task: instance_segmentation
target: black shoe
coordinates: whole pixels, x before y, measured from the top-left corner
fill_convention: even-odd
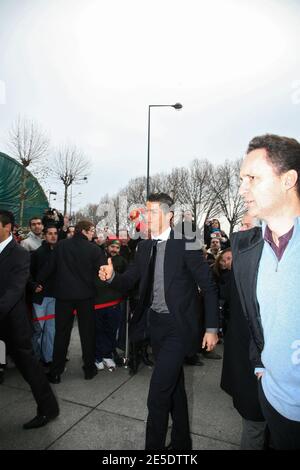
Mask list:
[[[122,367],[124,364],[124,358],[122,358],[115,350],[113,353],[113,359],[117,366]]]
[[[84,369],[83,367],[84,371],[84,376],[85,380],[90,380],[94,378],[97,374],[97,371],[98,373],[96,366],[95,368],[89,369]]]
[[[48,381],[53,384],[59,384],[61,381],[60,375],[54,375],[50,372],[46,374]]]
[[[50,422],[50,421],[55,419],[59,414],[59,412],[57,412],[51,415],[38,415],[30,421],[28,422],[23,425],[23,429],[30,429],[39,428],[44,426]]]
[[[4,381],[4,370],[2,369],[0,369],[0,383],[1,385]]]
[[[187,357],[185,357],[184,362],[185,364],[195,366],[203,366],[204,364],[203,362],[199,360],[199,358],[197,354],[195,354],[195,355]]]
[[[219,354],[213,351],[206,351],[202,353],[204,357],[204,358],[209,359],[219,360],[222,359],[222,356]]]
[[[142,356],[142,360],[145,365],[150,367],[154,366],[154,362],[150,360],[149,356],[147,355],[149,354],[143,354]]]
[[[170,443],[165,447],[165,451],[166,451],[172,452],[177,451],[175,452],[180,451],[186,450],[184,451],[190,451],[192,450],[192,446],[191,443],[177,447],[173,447],[172,443]]]

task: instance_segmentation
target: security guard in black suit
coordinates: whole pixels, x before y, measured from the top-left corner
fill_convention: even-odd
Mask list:
[[[26,429],[37,428],[43,426],[59,415],[59,409],[58,404],[42,368],[35,357],[32,349],[31,336],[31,329],[24,296],[26,284],[29,278],[30,256],[28,252],[15,242],[11,234],[14,223],[13,214],[4,210],[0,210],[0,329],[4,334],[4,339],[8,346],[11,355],[17,367],[26,381],[30,386],[34,397],[37,403],[37,416],[23,426]]]

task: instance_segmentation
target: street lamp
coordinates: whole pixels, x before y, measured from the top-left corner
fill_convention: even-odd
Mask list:
[[[148,140],[147,159],[147,200],[149,196],[150,182],[150,178],[149,174],[150,170],[150,111],[152,107],[172,107],[177,110],[181,109],[183,107],[181,103],[177,103],[173,105],[165,105],[161,104],[153,105],[149,105],[148,112]]]
[[[48,191],[49,195],[48,196],[49,206],[51,209],[51,195],[57,195],[57,192],[53,191],[48,190],[50,191]]]
[[[72,192],[73,182],[70,186],[70,207],[69,212],[70,210],[70,215],[71,217],[72,206],[72,202],[73,196]],[[82,178],[76,179],[75,183],[79,184],[78,183],[78,182],[83,181],[87,183],[88,181],[87,175]],[[76,195],[80,195],[83,193],[79,193]]]

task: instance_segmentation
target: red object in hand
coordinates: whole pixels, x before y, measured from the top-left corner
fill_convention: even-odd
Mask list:
[[[135,220],[140,216],[140,212],[137,210],[132,210],[129,215],[130,220],[134,221]]]

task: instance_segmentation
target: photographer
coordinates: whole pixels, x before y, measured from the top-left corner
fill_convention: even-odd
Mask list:
[[[43,217],[42,222],[45,229],[47,225],[51,225],[52,227],[54,224],[58,231],[60,231],[64,225],[64,218],[63,216],[58,210],[49,208],[45,213]]]

